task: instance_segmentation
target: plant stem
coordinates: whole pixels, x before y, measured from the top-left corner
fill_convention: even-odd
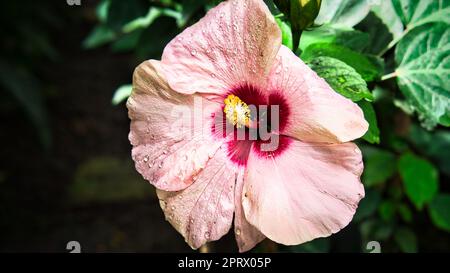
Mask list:
[[[382,56],[388,51],[392,48],[408,33],[410,28],[408,28],[404,30],[403,33],[396,38],[391,41],[386,48],[383,49],[378,55],[378,56]]]
[[[280,14],[274,15],[274,19],[275,18],[283,19],[284,18],[284,14],[282,13],[278,13]]]
[[[397,76],[397,74],[395,70],[394,72],[384,75],[381,77],[381,81],[383,81]]]

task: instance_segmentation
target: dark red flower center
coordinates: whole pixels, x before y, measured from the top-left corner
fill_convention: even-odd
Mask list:
[[[238,165],[246,165],[249,154],[252,149],[260,156],[265,157],[275,157],[281,154],[289,145],[292,139],[281,135],[287,124],[290,111],[287,101],[283,94],[278,90],[261,90],[254,86],[247,84],[241,84],[229,91],[223,99],[224,105],[221,113],[215,113],[213,132],[220,137],[227,139],[227,149],[230,159]]]

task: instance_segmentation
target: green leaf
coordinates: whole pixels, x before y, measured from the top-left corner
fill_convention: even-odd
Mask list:
[[[429,162],[410,153],[406,153],[400,157],[398,164],[399,172],[404,185],[406,194],[411,201],[418,209],[422,209],[424,205],[430,202],[436,194],[438,190],[438,173],[434,166]]]
[[[140,40],[141,39],[142,31],[141,29],[125,34],[116,40],[111,44],[111,50],[114,52],[120,52],[129,51],[134,49],[137,47]]]
[[[368,46],[369,38],[368,34],[351,28],[340,28],[336,26],[332,25],[324,25],[305,30],[302,34],[300,42],[300,48],[302,51],[312,44],[319,43],[327,43],[341,45],[347,47],[356,51],[361,51]]]
[[[386,200],[382,202],[378,209],[381,219],[383,219],[385,221],[389,221],[393,219],[394,218],[396,209],[395,206],[394,202],[393,202],[389,200]]]
[[[399,204],[397,207],[397,211],[404,222],[411,223],[413,218],[413,216],[411,210],[408,206],[409,205],[403,204]]]
[[[291,29],[289,25],[284,21],[280,18],[275,18],[275,19],[277,23],[280,28],[282,35],[282,44],[286,46],[290,49],[292,50],[293,48],[293,43]]]
[[[132,85],[130,84],[126,84],[128,85],[123,85],[121,86],[116,90],[112,99],[112,103],[113,105],[117,105],[126,100],[131,94],[132,90]]]
[[[379,129],[377,123],[377,119],[375,111],[371,103],[365,100],[362,100],[357,102],[357,103],[362,110],[364,114],[364,116],[369,125],[368,131],[364,134],[363,139],[372,144],[378,144],[380,141],[380,134]]]
[[[401,20],[395,11],[393,5],[391,1],[387,0],[388,1],[380,1],[375,5],[372,6],[371,9],[377,17],[381,19],[384,24],[392,35],[394,39],[400,38],[404,30]]]
[[[365,19],[355,27],[369,34],[370,46],[365,49],[365,52],[370,54],[383,55],[390,47],[390,43],[394,40],[398,41],[404,33],[403,25],[399,17],[395,12],[390,0],[383,1],[379,1],[375,4],[371,6],[371,10]]]
[[[441,116],[439,120],[440,124],[444,125],[445,126],[450,127],[450,114],[449,112],[447,113],[443,116]]]
[[[126,33],[128,33],[140,28],[145,28],[152,24],[162,13],[162,11],[160,8],[150,7],[147,14],[143,17],[139,17],[129,22],[123,26],[122,31]]]
[[[319,14],[314,22],[319,25],[327,23],[332,23],[336,25],[351,27],[357,24],[362,20],[363,20],[370,10],[370,6],[369,1],[353,0],[337,0],[331,1],[323,1]]]
[[[370,187],[384,183],[387,180],[396,172],[396,160],[395,155],[388,151],[372,147],[362,147],[363,152],[364,166],[365,166],[364,171],[362,178],[363,183],[368,187]]]
[[[112,0],[108,7],[108,10],[106,24],[108,28],[115,32],[120,32],[124,25],[138,18],[145,16],[148,12],[148,5],[147,1],[139,0],[130,0],[126,1],[120,0]]]
[[[427,24],[413,30],[400,40],[395,53],[395,59],[398,65],[396,70],[397,80],[399,87],[406,99],[419,115],[419,118],[425,127],[430,128],[434,126],[438,123],[445,125],[444,120],[450,113],[450,57],[450,30],[447,24]]]
[[[450,153],[441,151],[450,151],[450,132],[447,130],[438,129],[431,132],[431,131],[426,130],[419,126],[412,124],[410,128],[410,132],[409,137],[410,140],[420,152],[431,158],[439,167],[440,171],[450,176]]]
[[[101,46],[112,41],[116,38],[116,33],[106,25],[97,25],[91,32],[88,36],[83,42],[83,47],[87,49],[90,49],[95,48]]]
[[[206,0],[183,0],[181,1],[182,7],[180,17],[177,21],[178,26],[182,28],[186,25],[193,15],[198,11],[209,4],[215,4],[213,3],[209,3],[212,1]]]
[[[333,44],[340,45],[346,47],[350,49],[358,52],[362,52],[364,49],[368,47],[369,43],[369,36],[367,33],[357,30],[353,30],[349,31],[343,31],[339,32],[334,41]]]
[[[336,40],[339,33],[352,30],[348,28],[342,29],[337,29],[330,25],[323,25],[319,27],[315,27],[310,30],[305,30],[302,34],[299,47],[303,51],[312,44],[319,43],[332,43]]]
[[[450,194],[438,194],[429,205],[429,213],[432,220],[435,226],[448,232],[450,232]]]
[[[358,101],[364,99],[372,100],[373,98],[365,82],[357,72],[351,67],[339,60],[329,57],[317,57],[309,63],[310,67],[321,77],[324,78],[333,89],[340,94],[354,101]]]
[[[101,23],[105,23],[106,21],[107,20],[109,7],[111,3],[111,0],[103,0],[97,5],[96,10],[96,14],[98,19]]]
[[[414,110],[415,110],[406,100],[396,99],[394,99],[393,102],[394,106],[398,107],[399,108],[407,114],[410,115],[414,114]]]
[[[345,63],[355,69],[361,76],[365,81],[373,81],[381,76],[382,71],[378,64],[374,64],[374,61],[362,54],[340,45],[323,43],[317,43],[309,46],[305,49],[301,55],[302,59],[307,62],[317,57],[321,56],[325,56],[332,57],[341,61]]]
[[[48,114],[44,105],[43,99],[39,83],[36,77],[27,70],[9,63],[0,60],[0,87],[11,94],[20,104],[35,128],[43,149],[48,149],[51,144],[51,133],[48,118]]]
[[[450,25],[450,1],[442,0],[425,1],[421,0],[392,0],[392,2],[396,12],[399,16],[404,24],[405,24],[406,28],[410,30],[418,26],[431,22],[444,22]]]
[[[136,55],[141,59],[157,59],[161,57],[162,52],[165,47],[179,32],[176,24],[176,20],[170,17],[163,16],[160,17],[152,24],[147,28],[143,29],[143,32],[137,46],[136,51]]]
[[[376,212],[381,200],[381,196],[378,191],[369,189],[367,189],[365,195],[365,197],[361,200],[359,204],[353,220],[357,222],[369,217],[375,213]]]
[[[122,30],[124,33],[128,33],[134,31],[138,29],[145,28],[149,27],[158,17],[162,16],[166,16],[171,17],[177,20],[177,21],[181,20],[181,13],[178,12],[167,8],[164,8],[150,7],[147,14],[145,16],[137,18],[131,21],[123,26]]]
[[[401,228],[396,231],[394,235],[394,239],[402,252],[409,253],[416,253],[418,250],[417,244],[417,240],[416,236],[414,232],[408,228]]]
[[[366,53],[374,54],[379,55],[387,48],[389,44],[393,39],[393,35],[389,31],[388,27],[384,23],[372,10],[365,19],[355,27],[359,30],[363,31],[368,34],[369,38],[369,42],[370,46],[366,47],[364,51]]]
[[[393,226],[391,222],[387,222],[376,219],[371,218],[363,222],[359,225],[361,235],[362,235],[364,241],[366,241],[364,245],[363,244],[363,249],[366,250],[366,247],[367,241],[377,240],[382,241],[387,239],[392,235],[393,231]]]

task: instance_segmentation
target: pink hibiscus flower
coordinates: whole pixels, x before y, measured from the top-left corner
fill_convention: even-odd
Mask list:
[[[197,23],[183,31],[166,46],[161,61],[149,60],[138,66],[133,74],[133,91],[127,103],[131,125],[129,139],[133,146],[132,155],[137,171],[155,187],[166,218],[185,239],[192,248],[197,248],[209,241],[217,240],[229,231],[234,218],[234,232],[240,251],[247,251],[266,237],[281,244],[294,245],[337,232],[350,222],[364,193],[360,178],[363,168],[361,153],[356,144],[347,142],[363,136],[368,127],[361,110],[356,104],[338,94],[322,79],[281,43],[280,31],[267,7],[259,0],[222,2]],[[233,130],[222,130],[222,125]]]

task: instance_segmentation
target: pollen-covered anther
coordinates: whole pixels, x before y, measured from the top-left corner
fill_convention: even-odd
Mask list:
[[[225,103],[224,112],[226,115],[227,120],[238,128],[245,126],[249,127],[251,115],[250,107],[238,97],[234,95],[228,95],[224,102]]]

